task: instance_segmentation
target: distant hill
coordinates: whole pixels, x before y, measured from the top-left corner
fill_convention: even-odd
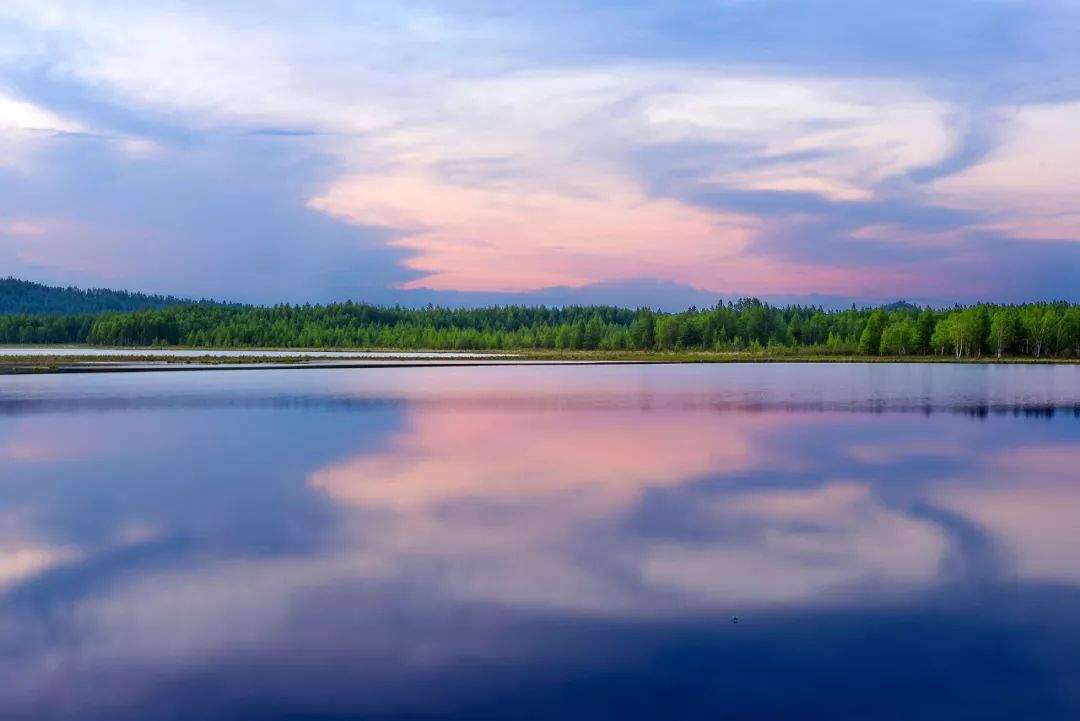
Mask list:
[[[904,300],[898,300],[881,306],[884,310],[891,311],[902,310],[907,311],[918,310],[919,306]]]
[[[127,311],[176,305],[190,301],[171,296],[151,295],[105,289],[81,289],[73,287],[55,287],[9,277],[0,280],[0,315],[24,314],[51,315],[96,313],[110,311]]]

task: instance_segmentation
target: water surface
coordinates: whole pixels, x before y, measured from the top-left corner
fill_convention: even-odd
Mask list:
[[[0,704],[6,719],[586,718],[1073,719],[1080,713],[1080,368],[1071,366],[729,364],[725,365],[478,367],[0,377]]]

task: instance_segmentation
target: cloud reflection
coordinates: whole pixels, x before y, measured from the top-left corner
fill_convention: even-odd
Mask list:
[[[451,566],[443,587],[467,597],[598,611],[662,609],[671,606],[808,601],[832,589],[865,580],[894,585],[932,581],[943,556],[945,539],[931,524],[885,505],[866,481],[823,477],[810,488],[766,490],[738,485],[736,480],[797,468],[803,475],[830,472],[802,449],[779,449],[776,437],[794,433],[805,423],[844,425],[829,416],[774,413],[730,414],[636,410],[502,410],[464,405],[452,410],[435,406],[413,408],[408,426],[379,453],[360,455],[312,473],[309,483],[356,512],[366,554],[392,569],[406,558],[421,556]],[[649,493],[663,488],[694,496],[700,524],[731,531],[706,539],[640,538],[626,531],[625,518],[648,512]],[[618,553],[592,552],[591,545]]]
[[[1075,584],[1080,582],[1080,566],[1075,561],[1080,555],[1080,534],[1076,533],[1076,509],[1080,507],[1080,485],[1076,483],[1080,460],[1080,450],[1075,444],[1027,444],[990,454],[982,463],[960,477],[933,490],[934,501],[980,525],[1008,554],[1011,574],[1028,579]]]
[[[243,718],[382,716],[504,717],[507,708],[529,708],[541,719],[626,703],[624,717],[657,716],[647,699],[664,698],[677,709],[711,707],[749,718],[781,718],[797,707],[839,709],[829,718],[857,718],[888,686],[906,711],[942,707],[928,687],[946,681],[975,695],[980,719],[1023,708],[1025,698],[1055,698],[1058,680],[1076,674],[1069,648],[1080,626],[1068,603],[1079,593],[1074,535],[1077,416],[1071,413],[913,412],[925,402],[935,409],[965,408],[972,402],[1067,401],[1074,384],[1067,368],[1001,368],[1002,378],[970,366],[839,368],[781,367],[666,367],[423,369],[390,373],[296,372],[95,379],[95,388],[60,377],[31,378],[0,417],[0,659],[0,704],[14,718],[150,718]],[[747,692],[764,677],[771,693]]]

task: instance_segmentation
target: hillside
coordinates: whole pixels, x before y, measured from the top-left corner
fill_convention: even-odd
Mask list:
[[[0,315],[24,314],[51,315],[90,314],[111,311],[129,311],[170,306],[188,302],[182,299],[170,296],[153,295],[105,289],[82,289],[71,287],[55,287],[9,277],[0,279]]]

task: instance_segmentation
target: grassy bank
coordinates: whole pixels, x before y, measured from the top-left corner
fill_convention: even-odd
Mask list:
[[[1025,356],[1002,357],[990,356],[957,358],[953,355],[913,355],[891,356],[839,355],[775,352],[643,351],[567,351],[533,350],[501,353],[499,358],[464,358],[435,351],[404,357],[391,349],[342,349],[342,358],[300,357],[291,355],[243,356],[215,355],[215,349],[207,349],[204,356],[171,356],[166,353],[100,356],[90,355],[16,355],[0,356],[0,373],[44,373],[86,369],[103,369],[124,370],[130,367],[145,369],[156,366],[178,367],[219,366],[263,366],[340,367],[343,361],[351,361],[350,367],[373,366],[392,363],[398,365],[429,363],[435,361],[489,365],[527,361],[553,362],[694,363],[945,363],[984,364],[1079,364],[1078,358],[1033,358]],[[350,350],[354,353],[385,353],[385,358],[349,358]],[[328,349],[317,349],[322,354]]]
[[[812,363],[970,363],[989,364],[1080,364],[1080,358],[1034,358],[1027,356],[1004,356],[1000,358],[990,355],[976,357],[947,355],[881,355],[837,354],[763,351],[759,352],[713,351],[540,351],[515,352],[514,357],[537,359],[560,360],[610,360],[648,362],[707,363],[764,363],[787,362]]]

